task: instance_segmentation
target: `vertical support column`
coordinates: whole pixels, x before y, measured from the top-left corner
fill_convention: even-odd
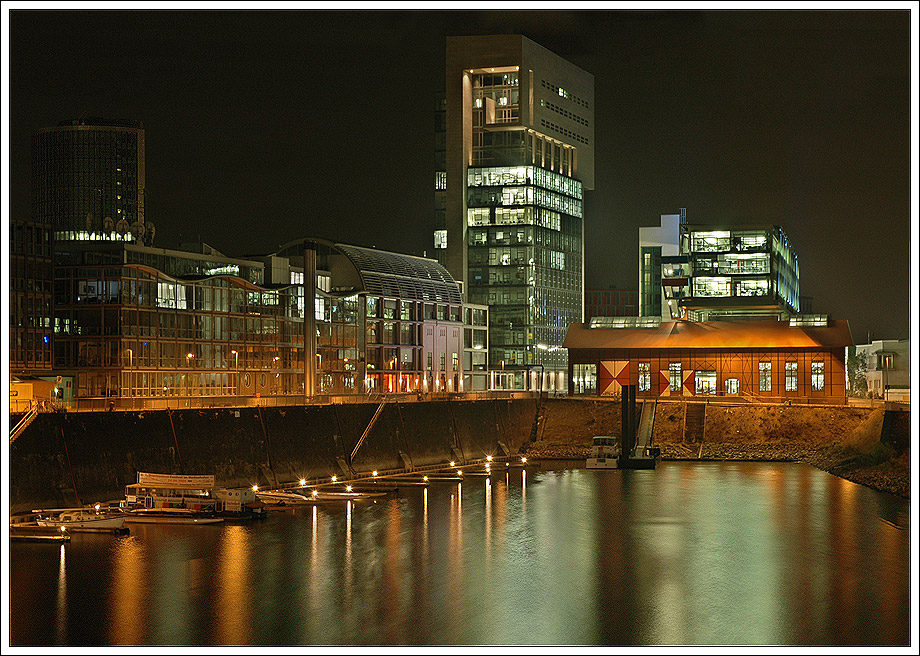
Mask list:
[[[636,434],[635,415],[636,386],[632,385],[626,385],[622,386],[621,405],[621,461],[628,459],[631,452],[634,447]]]
[[[630,444],[630,451],[634,450],[636,443],[637,426],[636,417],[636,399],[637,385],[631,384],[627,388],[629,392],[629,403],[628,407],[629,417],[629,431],[628,436]]]
[[[304,379],[304,387],[305,401],[315,395],[316,391],[317,365],[316,329],[315,311],[317,256],[315,243],[309,242],[304,242]]]

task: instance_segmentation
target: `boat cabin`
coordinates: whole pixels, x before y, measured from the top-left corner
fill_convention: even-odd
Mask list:
[[[620,448],[620,439],[612,436],[595,436],[592,440],[592,455],[594,457],[607,455],[611,456],[618,455]]]
[[[137,483],[127,485],[124,506],[131,508],[158,509],[163,508],[185,508],[198,511],[215,512],[243,512],[247,505],[256,501],[255,492],[251,489],[231,489],[215,488],[214,475],[176,475],[139,472]]]

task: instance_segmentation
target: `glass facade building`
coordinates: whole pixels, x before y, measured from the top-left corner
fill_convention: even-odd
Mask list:
[[[774,317],[785,320],[800,311],[798,256],[780,226],[685,226],[681,234],[681,253],[685,262],[663,265],[662,283],[666,294],[680,293],[680,304],[691,320]]]
[[[582,252],[583,197],[581,184],[576,180],[533,166],[472,168],[468,168],[468,256],[469,260],[468,297],[473,303],[486,304],[490,307],[490,363],[493,368],[541,363],[550,368],[562,368],[566,365],[565,352],[560,350],[549,351],[548,346],[562,344],[568,324],[580,320],[583,300],[580,291],[583,271]]]
[[[52,240],[50,227],[44,224],[28,221],[10,220],[9,261],[9,356],[11,373],[44,373],[50,371],[53,365],[52,349],[53,305]]]
[[[521,35],[448,37],[446,64],[446,93],[436,110],[435,187],[435,251],[439,260],[461,284],[470,302],[489,306],[489,367],[515,371],[515,385],[532,388],[535,365],[550,374],[548,386],[562,388],[567,369],[566,351],[561,347],[568,324],[582,319],[584,280],[583,253],[584,190],[594,188],[594,77]]]
[[[111,400],[120,407],[178,407],[247,403],[252,398],[287,397],[289,402],[351,395],[448,393],[481,390],[488,388],[488,308],[463,304],[457,283],[434,260],[315,240],[298,240],[265,257],[229,258],[202,244],[195,250],[166,250],[115,241],[79,241],[60,243],[55,256],[54,370],[73,383],[73,396],[83,403]],[[314,254],[312,290],[305,272],[305,242]]]
[[[83,242],[60,243],[55,265],[55,369],[73,378],[77,398],[210,397],[303,393],[303,291],[301,285],[263,287],[260,262],[146,247],[118,242]]]

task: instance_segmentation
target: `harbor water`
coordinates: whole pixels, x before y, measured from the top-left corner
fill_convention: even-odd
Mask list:
[[[13,543],[9,545],[10,645],[17,646],[569,645],[573,646],[760,645],[910,645],[910,505],[908,500],[868,489],[800,463],[664,462],[656,470],[626,471],[500,467],[490,476],[465,476],[463,481],[400,488],[394,496],[302,506],[253,521],[199,526],[132,524],[128,535],[74,534],[69,544]]]

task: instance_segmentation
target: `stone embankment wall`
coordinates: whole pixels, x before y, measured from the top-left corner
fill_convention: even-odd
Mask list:
[[[663,459],[692,459],[802,461],[853,481],[903,496],[909,496],[910,412],[861,407],[731,403],[720,402],[706,403],[702,434],[688,435],[687,426],[688,409],[695,401],[658,401],[652,443],[660,448]],[[591,439],[594,435],[620,436],[621,406],[619,400],[571,399],[548,399],[538,430],[539,441],[526,447],[528,455],[535,458],[581,459],[589,455]]]
[[[283,485],[301,479],[316,480],[343,475],[343,467],[376,411],[378,404],[344,404],[340,405],[158,411],[42,414],[10,445],[9,476],[12,512],[42,507],[61,507],[123,498],[125,485],[135,482],[137,471],[197,474],[214,474],[219,485],[230,487]],[[351,466],[359,472],[445,464],[451,460],[468,461],[502,453],[502,445],[514,454],[531,435],[537,407],[533,399],[478,401],[441,401],[421,403],[388,403],[357,452]]]

